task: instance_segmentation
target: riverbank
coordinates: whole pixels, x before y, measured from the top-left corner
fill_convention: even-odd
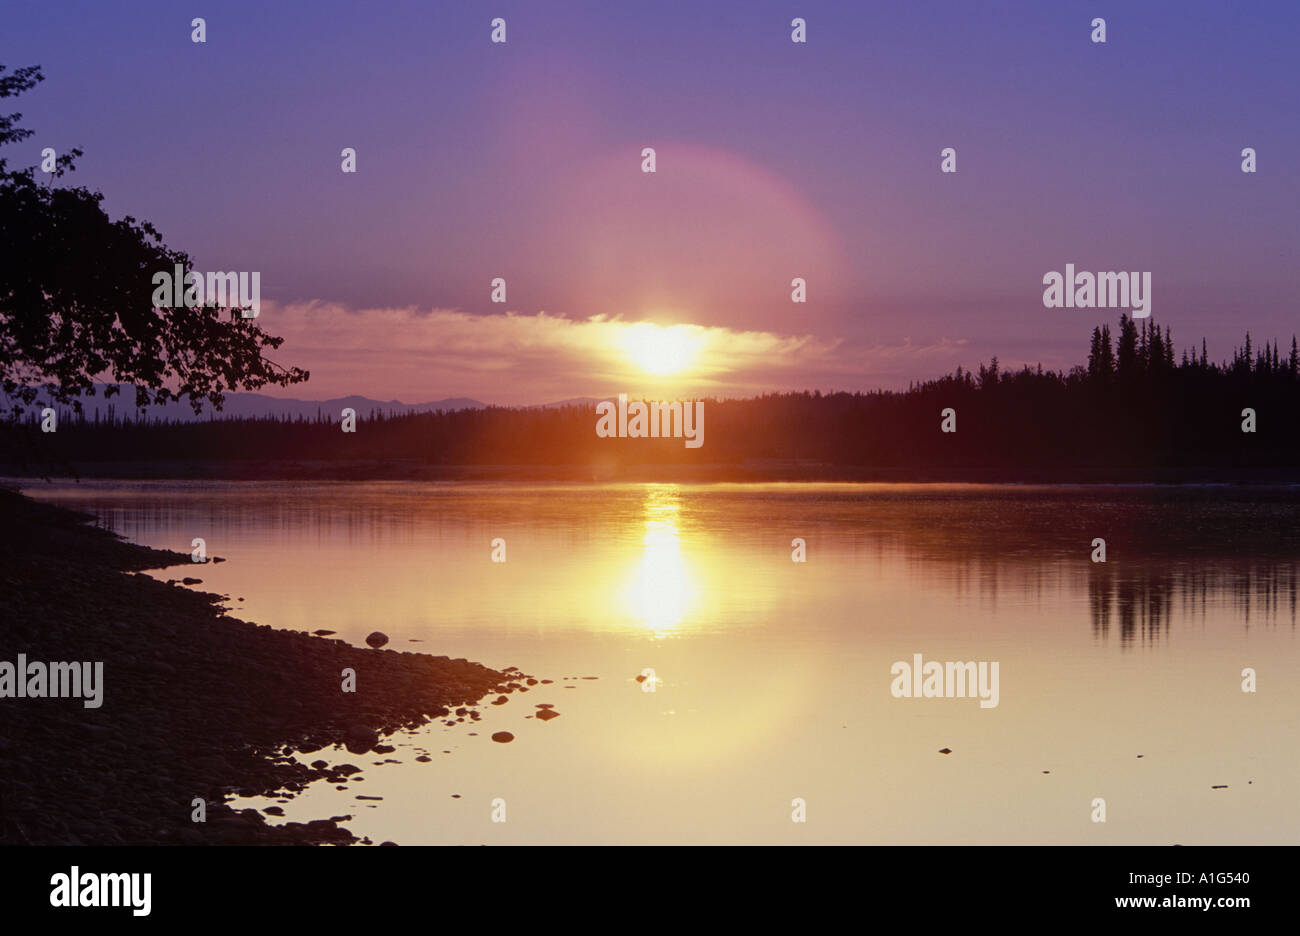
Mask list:
[[[390,753],[385,737],[476,704],[489,693],[509,695],[522,686],[523,674],[511,668],[497,671],[467,660],[352,646],[345,642],[259,625],[224,614],[225,597],[158,581],[140,571],[185,564],[185,575],[201,578],[203,566],[192,562],[189,554],[141,547],[87,524],[90,517],[0,491],[0,660],[103,662],[102,706],[88,709],[80,698],[0,698],[0,844],[292,844],[357,842],[344,815],[272,827],[256,809],[235,810],[222,801],[233,794],[291,797],[317,781],[351,786],[362,774],[349,764],[308,766],[292,756],[342,744],[351,754]],[[342,692],[345,667],[356,672],[355,692]],[[203,801],[207,821],[194,822],[196,797]]]

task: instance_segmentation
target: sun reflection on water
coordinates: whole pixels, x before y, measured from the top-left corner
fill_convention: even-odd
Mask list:
[[[675,634],[695,603],[696,587],[690,567],[682,552],[680,526],[681,500],[677,485],[650,485],[643,508],[644,525],[641,556],[623,594],[631,617],[658,638]]]

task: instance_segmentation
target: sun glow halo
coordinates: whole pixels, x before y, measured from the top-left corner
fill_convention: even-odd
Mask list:
[[[631,360],[646,373],[659,376],[679,374],[688,368],[695,360],[703,346],[703,339],[692,326],[677,325],[664,327],[648,323],[638,323],[627,328],[621,338],[623,349]]]

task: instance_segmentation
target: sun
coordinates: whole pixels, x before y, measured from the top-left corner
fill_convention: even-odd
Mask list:
[[[703,342],[693,326],[678,325],[665,327],[647,323],[638,323],[627,328],[621,338],[622,345],[629,358],[646,373],[658,376],[679,374],[691,365],[699,354]]]

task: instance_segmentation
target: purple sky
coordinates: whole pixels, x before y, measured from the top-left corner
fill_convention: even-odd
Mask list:
[[[354,393],[413,401],[461,394],[504,404],[637,391],[682,394],[895,387],[990,358],[1062,367],[1082,359],[1091,327],[1120,311],[1043,308],[1043,274],[1065,268],[1151,271],[1155,320],[1172,326],[1179,350],[1207,335],[1212,358],[1226,357],[1248,327],[1257,342],[1295,332],[1300,238],[1300,84],[1296,80],[1300,3],[915,2],[886,5],[754,0],[742,3],[319,3],[305,10],[266,2],[63,6],[19,1],[7,6],[0,62],[43,65],[47,81],[14,105],[35,133],[10,160],[35,165],[43,146],[86,150],[71,182],[102,190],[109,213],[149,219],[203,270],[260,270],[265,328],[288,339],[276,359],[311,368],[312,381],[292,394],[318,398]],[[701,326],[681,334],[691,360],[682,374],[658,378],[637,365],[632,322]],[[809,303],[790,303],[791,277],[808,278]],[[488,302],[492,277],[507,278],[508,303]],[[939,151],[957,148],[958,173],[940,174]],[[506,18],[508,43],[489,43],[490,19]],[[207,18],[207,44],[190,42],[191,17]],[[790,42],[792,17],[808,20],[808,44]],[[643,146],[657,148],[658,173],[639,171]],[[342,147],[358,150],[357,174],[340,172]],[[1260,171],[1242,174],[1240,150],[1255,147]],[[1091,20],[1106,17],[1108,42],[1090,42]]]

